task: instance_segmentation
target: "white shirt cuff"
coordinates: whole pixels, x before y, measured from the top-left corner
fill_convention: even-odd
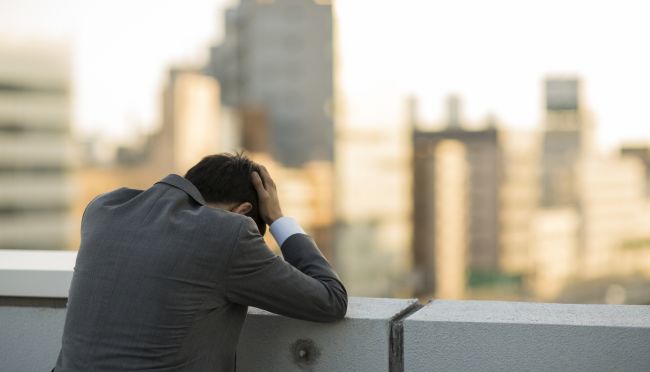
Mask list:
[[[282,217],[274,221],[270,226],[270,231],[280,248],[284,242],[290,237],[295,234],[305,234],[304,230],[300,226],[293,218],[287,217]]]

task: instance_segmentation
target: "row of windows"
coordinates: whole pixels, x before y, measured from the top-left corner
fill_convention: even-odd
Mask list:
[[[69,92],[68,87],[62,86],[31,86],[20,84],[13,83],[9,82],[0,82],[0,92],[17,93],[36,93],[58,95],[67,95]]]
[[[61,125],[57,123],[49,123],[45,125],[33,126],[35,125],[18,122],[14,122],[0,121],[0,135],[32,134],[66,134],[69,132],[69,128],[65,125]]]
[[[22,215],[33,215],[37,214],[41,215],[46,214],[51,214],[58,215],[67,213],[69,210],[69,206],[64,204],[59,205],[45,206],[28,206],[0,205],[0,217],[18,217]]]
[[[24,166],[4,165],[0,165],[0,176],[23,175],[54,175],[58,174],[63,175],[69,170],[65,167],[57,165],[30,165]]]

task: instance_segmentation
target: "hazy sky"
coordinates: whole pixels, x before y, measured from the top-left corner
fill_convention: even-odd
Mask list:
[[[511,127],[533,127],[541,121],[542,79],[547,74],[577,74],[583,78],[587,103],[596,115],[601,143],[611,145],[625,139],[650,138],[650,24],[647,20],[650,8],[645,0],[548,0],[540,1],[502,0],[339,0],[337,5],[339,52],[339,85],[344,103],[344,122],[349,125],[392,126],[402,118],[404,97],[410,93],[420,97],[421,110],[426,122],[438,121],[442,117],[444,97],[450,93],[460,94],[464,100],[465,118],[477,122],[490,111]],[[148,130],[157,125],[161,87],[170,63],[201,63],[205,61],[208,46],[222,37],[222,9],[236,0],[114,0],[110,1],[68,0],[1,0],[0,5],[0,39],[23,42],[34,38],[68,42],[72,51],[74,86],[74,125],[79,134],[95,132],[118,137],[128,136],[134,124]]]

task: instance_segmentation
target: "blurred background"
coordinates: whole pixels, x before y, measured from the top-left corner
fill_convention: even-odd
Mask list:
[[[1,0],[0,5],[0,249],[78,249],[80,220],[85,206],[95,196],[122,186],[145,189],[171,172],[182,174],[205,154],[243,150],[255,160],[266,164],[277,182],[285,214],[297,218],[336,267],[352,295],[460,299],[500,299],[549,302],[650,304],[650,49],[645,47],[650,30],[645,2],[628,0],[523,2],[514,0],[239,0],[95,0]]]

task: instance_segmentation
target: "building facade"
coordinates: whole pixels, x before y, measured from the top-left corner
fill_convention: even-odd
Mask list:
[[[298,167],[310,161],[332,161],[334,130],[332,114],[333,95],[332,8],[329,3],[304,0],[282,0],[268,1],[242,0],[237,7],[226,10],[225,18],[225,37],[221,44],[211,49],[210,58],[206,71],[218,79],[222,88],[222,104],[238,109],[244,114],[257,113],[257,117],[263,117],[267,130],[256,130],[268,134],[268,148],[262,150],[270,152],[274,159],[286,166]],[[247,150],[260,151],[259,147]],[[259,121],[250,124],[259,126]]]
[[[411,208],[409,201],[411,184],[408,130],[404,124],[391,128],[345,128],[340,131],[337,142],[337,159],[335,179],[336,185],[335,211],[336,219],[335,229],[336,267],[351,294],[375,297],[379,296],[402,297],[412,295],[410,249],[411,233],[410,222]]]
[[[645,144],[637,144],[635,145],[631,144],[625,145],[621,147],[620,152],[623,157],[635,158],[639,160],[643,164],[645,172],[646,186],[645,191],[647,199],[650,199],[650,142]]]
[[[578,198],[576,164],[582,158],[591,156],[594,151],[594,123],[590,113],[586,107],[581,80],[571,76],[558,76],[545,79],[545,113],[542,146],[542,205],[551,207],[564,206],[575,206]]]
[[[72,230],[70,211],[73,191],[69,177],[72,166],[72,142],[70,136],[70,67],[67,54],[60,49],[52,46],[6,46],[0,46],[0,145],[0,249],[69,249]]]
[[[460,119],[458,99],[448,100],[449,109],[448,122],[442,130],[425,131],[414,127],[413,136],[413,243],[414,264],[422,263],[421,257],[438,256],[449,248],[435,237],[441,233],[440,224],[451,225],[461,216],[465,224],[463,245],[456,248],[466,251],[467,285],[480,287],[487,283],[502,281],[504,276],[517,281],[518,291],[523,287],[522,276],[529,272],[532,262],[529,256],[530,248],[530,222],[537,208],[539,195],[538,138],[534,132],[518,132],[497,128],[493,123],[481,129],[466,129]],[[460,144],[464,150],[463,165],[466,169],[465,187],[455,186],[451,188],[464,199],[461,212],[430,204],[435,201],[447,204],[440,196],[448,194],[451,186],[437,181],[441,144],[451,141]],[[426,294],[440,287],[432,282],[437,276],[433,267],[421,266],[417,273],[420,280],[418,294]]]

